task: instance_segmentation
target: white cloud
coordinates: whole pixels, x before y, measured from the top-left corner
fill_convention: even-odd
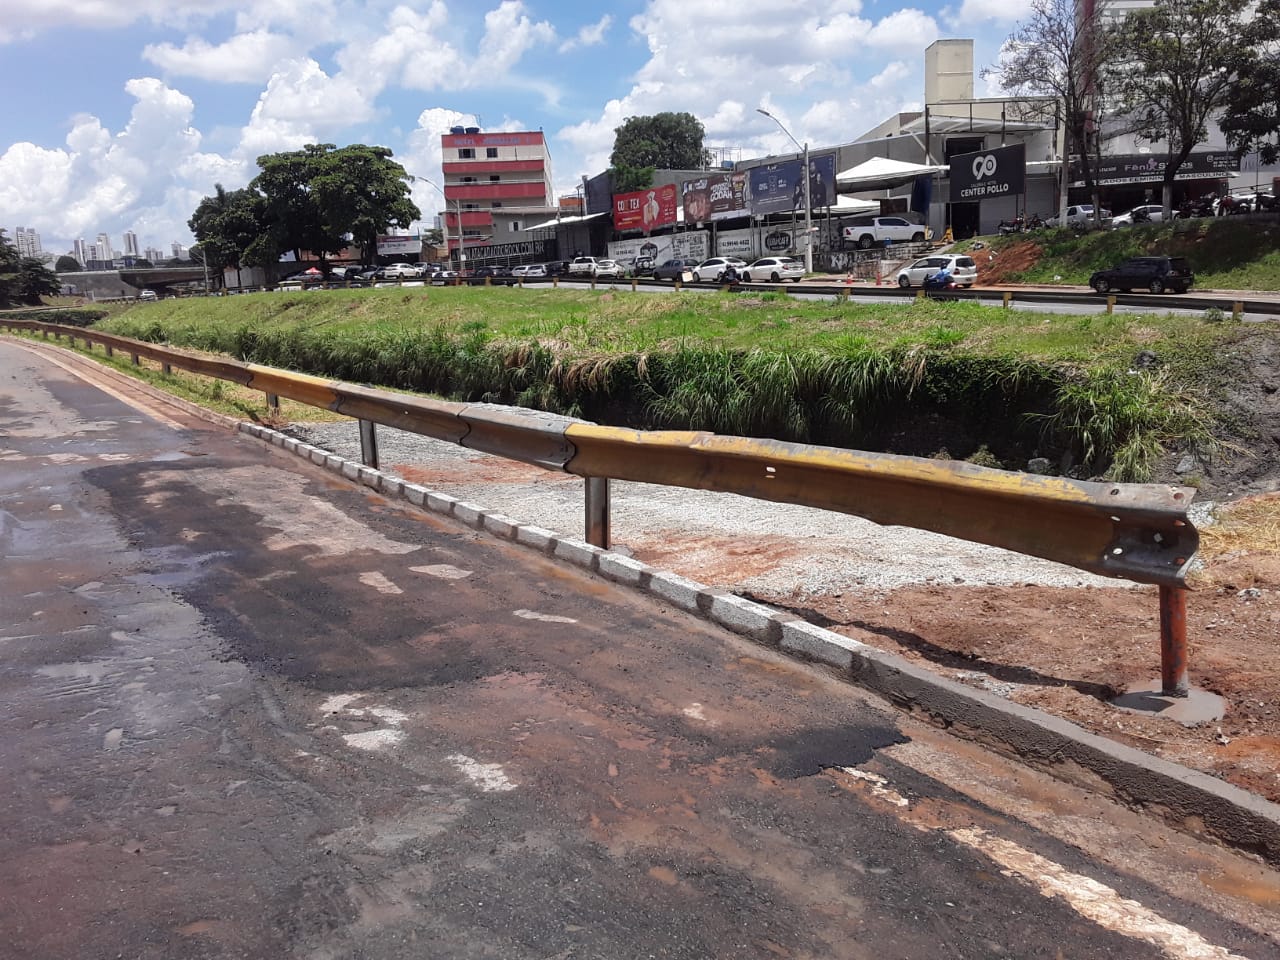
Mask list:
[[[866,36],[866,42],[876,46],[906,51],[921,51],[938,37],[939,31],[936,23],[933,18],[914,8],[907,8],[897,11],[879,21]]]
[[[600,20],[593,24],[586,25],[579,29],[576,35],[564,41],[558,49],[562,53],[568,52],[576,48],[598,45],[603,42],[604,36],[613,21],[612,15],[606,13]]]
[[[1031,8],[1031,0],[964,0],[954,20],[954,26],[959,29],[973,31],[973,23],[984,21],[994,21],[998,23],[1010,23],[1026,17]]]
[[[5,0],[0,25],[0,43],[27,38],[48,30],[63,30],[71,26],[83,30],[94,30],[120,28],[140,21],[148,21],[165,26],[180,27],[205,20],[221,12],[242,5],[233,0],[133,0],[127,3],[117,0]]]
[[[146,45],[141,56],[172,75],[189,76],[216,82],[264,82],[270,77],[277,62],[291,57],[300,52],[298,42],[290,37],[262,30],[235,35],[222,44],[214,45],[198,37],[190,37],[182,47],[167,43]]]
[[[238,153],[245,157],[255,157],[268,152],[299,149],[303,144],[320,141],[349,126],[369,120],[376,114],[371,100],[355,85],[342,78],[330,78],[315,60],[306,58],[284,61],[272,75],[252,112],[249,122],[243,129]]]
[[[485,14],[485,34],[479,46],[476,68],[472,73],[472,83],[503,75],[510,71],[527,51],[538,44],[552,42],[555,38],[555,31],[551,24],[545,21],[534,22],[524,13],[524,5],[518,0],[504,0],[499,6]]]

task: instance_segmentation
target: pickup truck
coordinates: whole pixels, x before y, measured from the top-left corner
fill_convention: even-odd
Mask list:
[[[930,231],[926,225],[913,222],[901,216],[859,216],[843,227],[842,236],[845,247],[852,245],[862,249],[869,249],[873,246],[884,245],[886,241],[891,243],[908,242],[919,243],[929,239]]]
[[[597,261],[595,257],[587,256],[580,256],[573,259],[569,263],[567,272],[569,276],[595,276],[596,273]]]

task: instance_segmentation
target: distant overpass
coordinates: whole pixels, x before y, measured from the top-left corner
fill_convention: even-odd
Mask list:
[[[124,270],[60,272],[58,276],[60,284],[74,286],[80,295],[98,299],[105,299],[137,296],[142,289],[151,289],[162,295],[174,286],[194,283],[203,284],[205,273],[202,265],[191,267],[128,268]]]

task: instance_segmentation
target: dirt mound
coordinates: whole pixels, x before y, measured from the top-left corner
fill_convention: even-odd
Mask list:
[[[968,251],[978,267],[978,284],[983,285],[999,285],[1017,282],[1016,277],[1034,266],[1041,256],[1041,248],[1034,240],[1023,240],[1012,243],[998,252],[989,246]]]

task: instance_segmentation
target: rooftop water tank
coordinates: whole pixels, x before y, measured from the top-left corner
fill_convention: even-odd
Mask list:
[[[465,128],[462,126],[454,126],[450,128],[450,133],[455,135],[459,135],[465,133]]]
[[[465,134],[480,134],[480,128],[478,127],[465,127]]]

